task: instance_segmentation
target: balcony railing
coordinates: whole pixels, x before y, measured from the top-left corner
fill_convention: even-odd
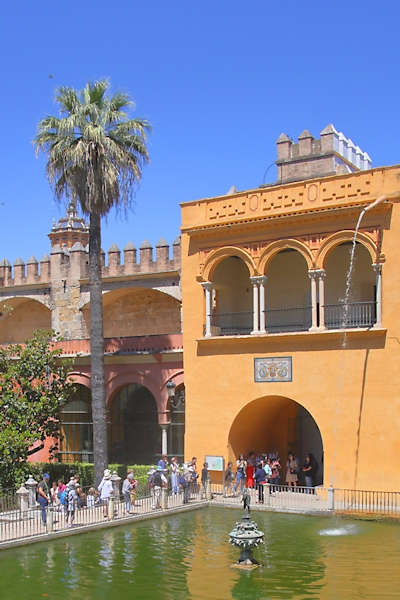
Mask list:
[[[349,303],[347,306],[342,303],[339,304],[325,305],[325,326],[329,329],[351,328],[372,327],[376,322],[376,304],[375,300],[370,302],[365,302]]]
[[[213,314],[211,316],[211,331],[212,335],[246,335],[251,334],[253,327],[253,311],[246,311],[242,312],[237,312]]]
[[[276,309],[269,309],[265,311],[265,326],[267,333],[272,333],[295,332],[306,331],[310,329],[312,322],[312,308],[310,305],[305,307],[300,307]]]

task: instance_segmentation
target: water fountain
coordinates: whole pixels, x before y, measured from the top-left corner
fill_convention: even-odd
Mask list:
[[[232,565],[232,568],[235,568],[251,570],[257,568],[260,564],[253,556],[253,549],[264,543],[264,533],[258,530],[257,523],[251,520],[250,514],[244,514],[241,521],[236,522],[236,526],[230,533],[229,543],[241,549],[241,554],[238,562]]]

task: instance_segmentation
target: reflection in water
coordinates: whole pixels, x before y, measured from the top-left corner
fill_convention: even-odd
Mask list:
[[[253,517],[266,535],[266,547],[261,554],[262,568],[249,572],[231,570],[230,565],[237,561],[237,550],[228,544],[229,532],[236,521],[241,518],[241,511],[210,508],[111,529],[96,532],[3,551],[0,578],[1,599],[16,598],[62,598],[109,599],[120,596],[152,600],[223,600],[233,598],[239,600],[294,598],[366,598],[397,597],[400,586],[400,574],[397,566],[400,556],[400,538],[397,524],[376,523],[272,513],[258,513]]]

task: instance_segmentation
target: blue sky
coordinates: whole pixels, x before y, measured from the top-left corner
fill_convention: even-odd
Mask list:
[[[54,90],[60,84],[82,89],[87,81],[109,76],[114,87],[129,91],[137,104],[135,115],[147,117],[154,125],[149,147],[152,164],[146,169],[136,196],[136,206],[127,223],[111,214],[103,228],[103,247],[106,251],[114,241],[121,249],[130,239],[138,247],[145,238],[155,245],[162,236],[171,244],[180,231],[180,202],[223,194],[234,184],[239,190],[255,188],[262,182],[266,170],[276,158],[275,141],[282,131],[295,139],[306,128],[316,137],[329,122],[371,155],[373,166],[399,163],[399,93],[400,37],[397,32],[400,13],[398,1],[325,1],[218,0],[123,0],[112,3],[101,0],[72,0],[64,2],[14,0],[3,4],[0,22],[0,60],[2,132],[0,158],[0,257],[14,262],[19,255],[26,261],[33,253],[38,259],[49,250],[48,234],[52,221],[65,211],[54,203],[52,192],[46,180],[44,158],[36,159],[32,144],[37,122],[47,114],[55,113]],[[270,168],[266,181],[276,179],[276,169]]]

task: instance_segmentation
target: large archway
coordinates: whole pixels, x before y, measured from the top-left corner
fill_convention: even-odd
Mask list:
[[[279,396],[266,396],[252,401],[243,408],[236,416],[231,427],[228,440],[231,459],[242,454],[246,456],[252,451],[258,454],[266,454],[276,447],[281,459],[283,479],[285,474],[285,466],[288,453],[293,452],[303,466],[307,453],[313,453],[320,466],[317,476],[316,484],[321,484],[323,480],[323,440],[318,426],[311,414],[301,405],[290,398]]]
[[[138,383],[131,383],[121,388],[114,397],[108,417],[109,454],[111,462],[130,464],[150,464],[158,460],[161,450],[161,429],[158,423],[158,414],[156,401],[149,389]]]

